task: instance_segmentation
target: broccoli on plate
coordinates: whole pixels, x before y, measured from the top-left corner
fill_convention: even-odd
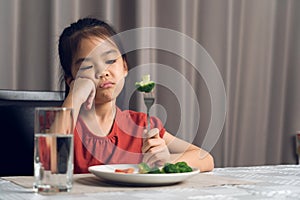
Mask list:
[[[151,168],[150,166],[145,163],[141,163],[138,165],[139,169],[139,173],[147,174],[151,174],[168,173],[180,173],[191,172],[194,170],[189,166],[188,166],[186,162],[178,162],[174,164],[170,163],[166,163],[161,169],[156,166]]]

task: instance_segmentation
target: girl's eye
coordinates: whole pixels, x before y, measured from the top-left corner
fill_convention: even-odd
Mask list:
[[[80,70],[85,70],[90,69],[94,66],[84,66],[79,69]]]
[[[111,59],[113,60],[108,60],[104,63],[108,64],[112,64],[116,62],[116,59]]]

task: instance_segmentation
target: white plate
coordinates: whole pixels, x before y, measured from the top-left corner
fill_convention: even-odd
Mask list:
[[[197,174],[200,172],[199,169],[194,168],[192,172],[180,173],[158,174],[139,174],[138,171],[138,165],[134,164],[114,164],[112,165],[98,165],[89,167],[88,170],[95,175],[105,180],[119,184],[140,185],[164,185],[173,184],[184,181],[188,178]],[[125,169],[127,168],[134,168],[134,173],[130,174],[118,173],[115,172],[115,169]]]

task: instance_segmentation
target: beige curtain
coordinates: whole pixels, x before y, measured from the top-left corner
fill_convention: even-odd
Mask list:
[[[221,136],[209,144],[217,143],[211,146],[204,142],[212,115],[212,107],[217,101],[212,100],[205,78],[195,68],[192,63],[179,55],[160,49],[141,49],[128,53],[131,71],[138,76],[140,72],[134,72],[134,69],[152,63],[156,63],[155,67],[148,67],[156,79],[163,80],[161,68],[168,66],[184,77],[168,86],[157,86],[157,104],[152,113],[162,118],[168,130],[173,133],[180,131],[179,136],[188,140],[192,139],[195,144],[210,149],[215,159],[216,167],[270,164],[296,163],[294,134],[300,129],[300,92],[298,87],[300,70],[300,12],[300,1],[296,0],[167,0],[54,0],[50,1],[32,0],[0,0],[0,89],[31,90],[60,90],[57,48],[58,37],[64,27],[80,17],[95,16],[112,24],[119,32],[144,27],[157,27],[173,30],[193,39],[205,49],[219,70],[226,92],[226,102],[219,101],[220,105],[226,103],[226,118]],[[166,44],[176,44],[184,52],[196,52],[196,46],[187,46],[186,40],[173,41],[171,37],[167,39]],[[130,97],[130,108],[141,110],[145,109],[138,95],[134,93]],[[190,84],[199,104],[200,120],[197,109],[193,103],[184,85],[186,81]],[[143,34],[138,37],[136,42],[150,39],[154,42],[159,36]],[[191,127],[199,123],[196,135],[191,132]],[[189,56],[192,61],[200,58],[197,54]],[[119,99],[120,106],[127,107],[123,99]],[[125,89],[122,98],[129,93]],[[127,80],[128,84],[137,80]],[[176,86],[180,89],[172,91]]]

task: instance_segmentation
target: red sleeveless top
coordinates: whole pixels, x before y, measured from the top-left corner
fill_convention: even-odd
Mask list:
[[[74,133],[74,173],[87,173],[89,166],[105,164],[139,164],[142,160],[142,155],[141,150],[143,143],[143,137],[142,139],[143,131],[146,126],[146,114],[129,110],[121,111],[118,107],[115,118],[110,134],[104,137],[94,135],[87,127],[81,118],[78,119]],[[158,128],[160,131],[160,137],[163,137],[165,130],[161,121],[155,117],[151,117],[151,128]]]

